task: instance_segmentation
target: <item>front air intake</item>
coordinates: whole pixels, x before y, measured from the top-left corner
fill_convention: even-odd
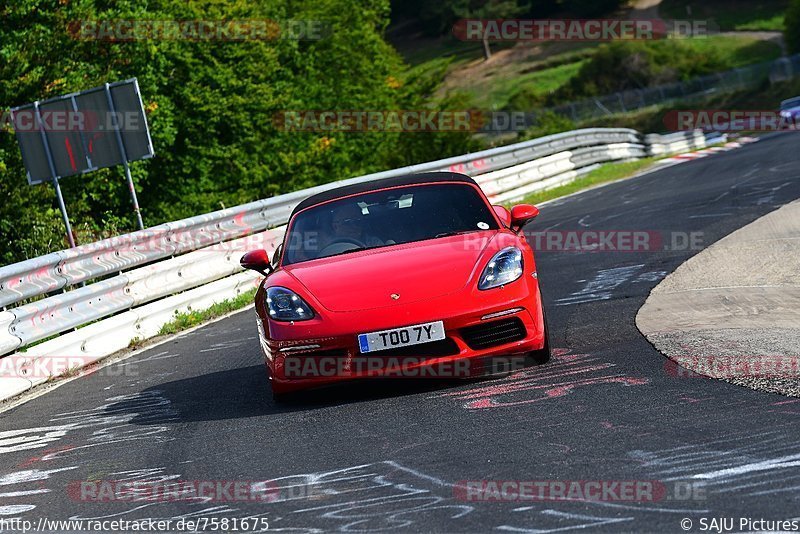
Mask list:
[[[517,317],[484,323],[462,329],[461,334],[464,340],[471,349],[476,350],[480,350],[524,339],[526,335],[526,330],[522,321]]]

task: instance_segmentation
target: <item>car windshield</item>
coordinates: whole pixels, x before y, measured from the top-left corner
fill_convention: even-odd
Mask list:
[[[476,189],[470,185],[450,183],[415,185],[356,195],[310,208],[299,213],[293,219],[283,259],[285,265],[361,250],[419,241],[461,233],[497,229],[497,224],[491,210]]]

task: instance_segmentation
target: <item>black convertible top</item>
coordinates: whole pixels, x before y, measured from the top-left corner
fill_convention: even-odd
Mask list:
[[[315,194],[300,202],[293,210],[290,218],[303,209],[332,200],[356,194],[381,189],[409,185],[442,182],[462,182],[477,185],[473,179],[463,174],[451,172],[431,172],[427,173],[418,173],[342,186]]]

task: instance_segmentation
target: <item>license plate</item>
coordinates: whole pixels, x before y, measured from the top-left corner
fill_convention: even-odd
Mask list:
[[[421,344],[446,339],[443,321],[427,323],[363,334],[358,335],[359,347],[361,353],[365,353]]]

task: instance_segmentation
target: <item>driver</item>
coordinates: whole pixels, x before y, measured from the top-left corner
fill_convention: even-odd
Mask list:
[[[376,237],[367,233],[365,229],[365,220],[360,208],[356,203],[343,203],[332,210],[332,216],[331,221],[332,229],[331,242],[341,239],[352,240],[362,244],[367,247],[379,246],[384,245],[383,241]]]

